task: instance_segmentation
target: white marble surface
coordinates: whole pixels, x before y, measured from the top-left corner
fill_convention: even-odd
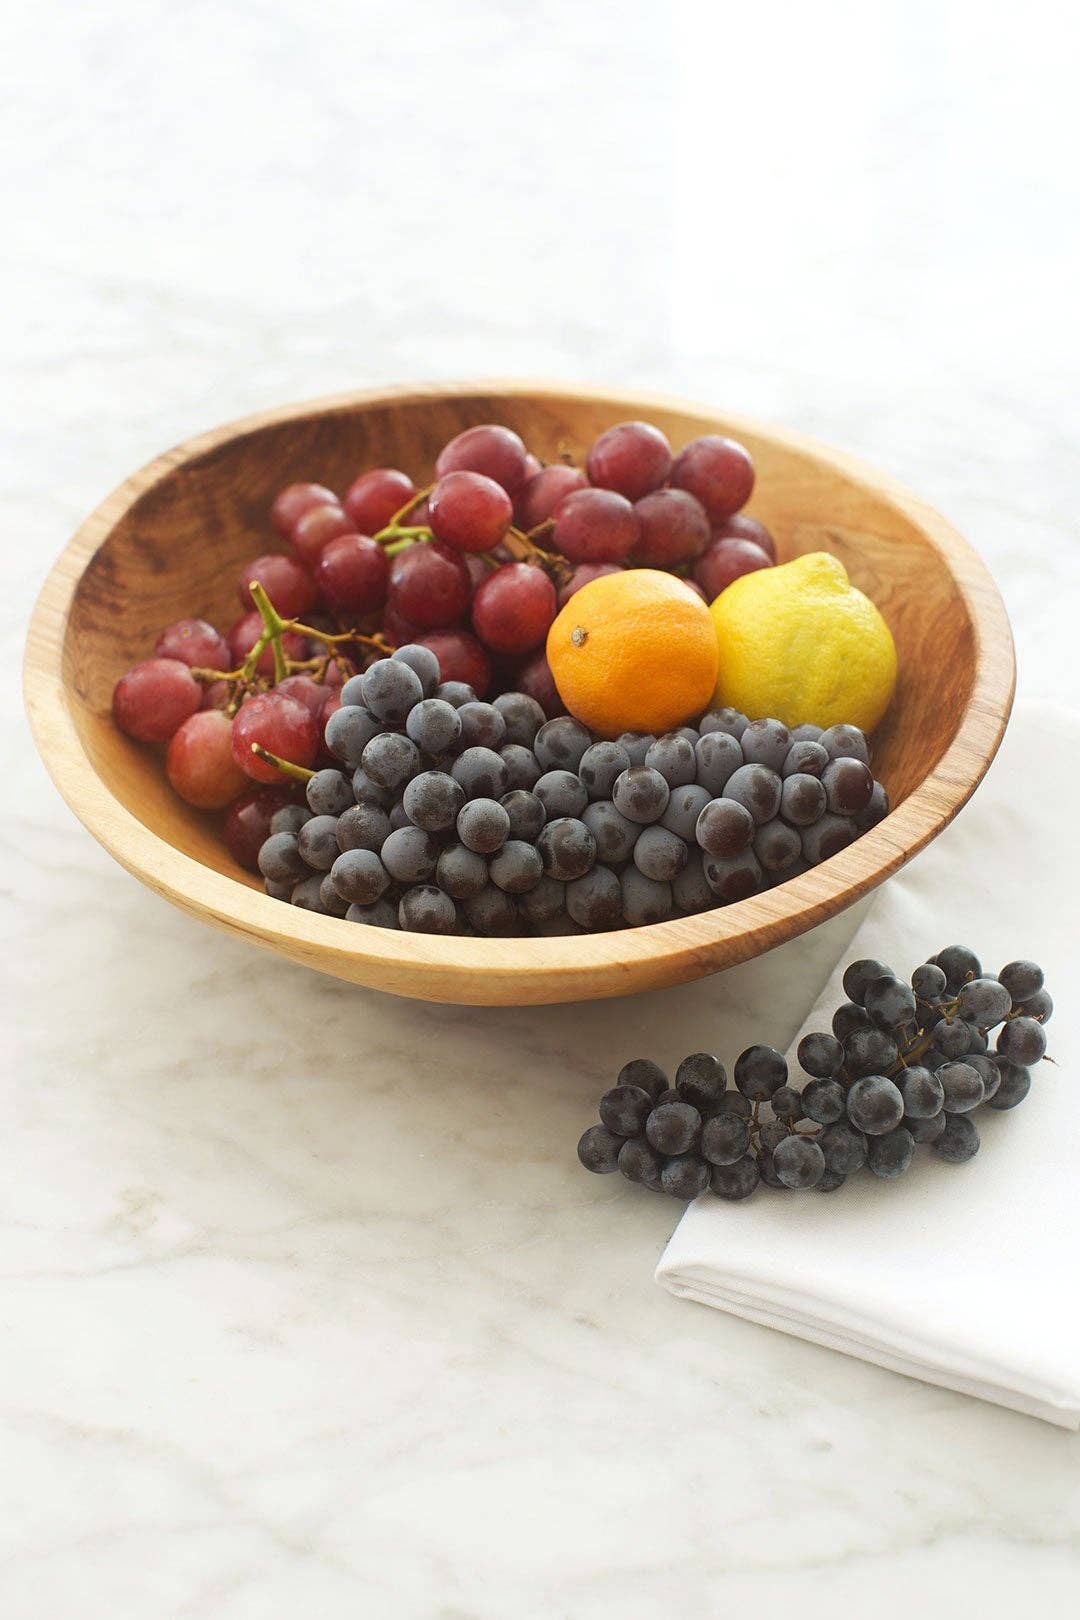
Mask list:
[[[1070,1612],[1080,1599],[1078,1452],[1070,1435],[668,1298],[651,1279],[675,1209],[578,1171],[572,1146],[616,1060],[644,1049],[671,1060],[698,1044],[732,1055],[753,1035],[784,1043],[856,919],[713,981],[624,1003],[518,1012],[415,1007],[318,978],[200,928],[125,877],[67,814],[30,749],[14,680],[0,692],[8,741],[3,826],[4,1044],[0,1213],[0,1612],[14,1620],[109,1614],[113,1620],[352,1620],[589,1620],[747,1613],[943,1615],[975,1600],[984,1616]],[[1015,621],[1025,693],[1073,692],[1078,563],[1076,100],[1058,5],[1037,0],[1017,16],[970,2],[724,6],[420,0],[225,0],[187,4],[13,0],[0,27],[4,247],[0,259],[3,636],[15,659],[36,586],[76,521],[130,469],[189,432],[272,402],[399,378],[521,373],[662,388],[772,417],[862,453],[920,489],[973,538],[996,570]],[[961,893],[941,929],[963,934]]]

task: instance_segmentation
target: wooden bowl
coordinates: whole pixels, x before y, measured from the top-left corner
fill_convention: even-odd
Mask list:
[[[915,496],[855,460],[794,434],[677,401],[538,385],[493,384],[380,390],[269,411],[190,440],[136,472],[85,521],[49,575],[33,615],[26,654],[26,697],[35,738],[46,766],[70,807],[115,858],[154,890],[195,915],[311,967],[360,984],[430,1001],[494,1004],[562,1002],[623,994],[699,978],[755,956],[822,922],[877,886],[941,831],[977,786],[999,744],[1013,699],[1014,661],[1009,625],[998,593],[978,556],[948,524]],[[758,469],[751,509],[776,535],[781,561],[818,548],[835,552],[883,612],[897,641],[900,675],[895,699],[875,739],[874,768],[891,795],[892,814],[843,853],[761,896],[685,919],[626,931],[565,938],[457,939],[375,929],[309,913],[272,900],[230,859],[217,819],[190,809],[172,795],[157,752],[128,740],[111,723],[110,702],[115,679],[132,663],[150,654],[158,629],[179,616],[200,615],[225,628],[239,614],[234,582],[242,562],[274,545],[266,516],[274,493],[290,480],[311,479],[342,489],[365,466],[394,464],[424,482],[442,443],[466,426],[492,420],[512,426],[542,458],[570,450],[578,461],[598,431],[627,418],[647,418],[664,430],[677,448],[703,431],[729,433],[748,445]]]

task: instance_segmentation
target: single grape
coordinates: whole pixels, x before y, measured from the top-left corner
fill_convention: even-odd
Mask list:
[[[441,673],[438,658],[429,648],[418,643],[408,643],[396,648],[391,656],[393,660],[407,664],[419,678],[424,699],[433,698],[440,681]]]
[[[397,904],[384,898],[369,906],[350,905],[346,913],[347,921],[388,929],[397,930],[399,926]]]
[[[460,746],[463,750],[470,747],[480,746],[497,751],[504,743],[506,730],[505,723],[498,709],[488,702],[477,701],[463,705],[457,711],[461,729]]]
[[[472,607],[473,628],[482,643],[493,651],[516,655],[530,652],[542,645],[556,613],[557,606],[554,585],[542,568],[522,562],[511,562],[501,566],[488,576],[476,591]]]
[[[594,866],[596,855],[596,843],[587,826],[576,818],[563,817],[548,822],[539,836],[537,843],[545,874],[558,880],[568,882],[581,877]]]
[[[472,471],[455,471],[438,480],[429,499],[429,522],[437,540],[463,552],[481,552],[491,550],[504,539],[513,517],[512,502],[502,486],[483,474]]]
[[[853,817],[857,831],[861,833],[869,830],[878,825],[889,813],[890,805],[887,793],[882,784],[874,781],[870,798],[866,806]]]
[[[326,878],[317,873],[302,880],[292,888],[289,899],[292,906],[322,915],[330,915],[330,909],[323,897],[323,888]],[[340,906],[341,902],[335,895],[334,900],[335,905]]]
[[[645,926],[665,921],[672,915],[673,905],[672,889],[669,884],[647,878],[635,866],[629,865],[621,873],[619,878],[622,894],[623,913],[626,924],[631,927]]]
[[[959,1011],[964,1019],[981,1030],[989,1029],[1004,1021],[1012,1009],[1013,998],[1006,986],[995,979],[980,977],[967,982],[961,987],[959,994]]]
[[[396,469],[377,467],[360,474],[349,487],[344,497],[343,506],[358,533],[372,536],[377,535],[415,494],[415,485],[408,475]]]
[[[596,865],[581,877],[566,884],[564,902],[569,916],[589,932],[607,931],[621,926],[623,918],[621,885],[618,876],[605,866]]]
[[[462,806],[457,815],[456,826],[459,839],[466,848],[482,855],[491,855],[503,846],[510,834],[510,818],[506,809],[490,795],[473,798]]]
[[[272,882],[292,884],[309,875],[309,870],[299,851],[297,834],[283,831],[269,835],[261,847],[258,856],[258,868],[265,879]]]
[[[692,784],[673,788],[660,825],[692,847],[695,843],[697,825],[704,810],[713,801],[707,788]]]
[[[710,1168],[695,1154],[676,1155],[666,1160],[661,1173],[661,1191],[685,1201],[690,1201],[708,1190],[710,1183]]]
[[[566,770],[556,769],[547,772],[538,779],[532,791],[543,806],[546,820],[552,820],[561,817],[580,817],[588,802],[588,795],[585,787],[576,774]]]
[[[389,887],[391,879],[378,854],[369,849],[352,848],[338,855],[330,869],[330,879],[335,890],[348,904],[373,905]]]
[[[973,1158],[978,1151],[980,1143],[979,1134],[975,1123],[965,1115],[949,1115],[944,1128],[933,1144],[935,1152],[945,1161],[952,1164],[962,1164]]]
[[[1053,1000],[1049,992],[1044,989],[1040,989],[1019,1005],[1019,1011],[1045,1025],[1052,1017],[1054,1005]]]
[[[854,1030],[843,1039],[845,1067],[852,1076],[859,1077],[870,1076],[890,1070],[898,1060],[899,1052],[895,1040],[885,1032],[872,1028]]]
[[[462,736],[461,712],[443,700],[434,697],[424,699],[415,704],[408,713],[405,721],[407,734],[421,751],[431,755],[441,755],[456,748]]]
[[[897,1078],[897,1084],[903,1098],[905,1120],[931,1118],[940,1113],[945,1104],[945,1087],[939,1072],[935,1073],[920,1065],[903,1068]]]
[[[856,727],[844,724],[838,724],[823,731],[817,739],[832,759],[845,758],[853,758],[860,761],[865,765],[869,765],[870,759],[869,748],[864,734]]]
[[[803,1190],[816,1186],[824,1175],[826,1167],[823,1153],[816,1141],[804,1136],[792,1135],[779,1142],[773,1151],[773,1166],[779,1179],[789,1188]]]
[[[854,1030],[867,1030],[872,1027],[869,1017],[861,1003],[847,1002],[839,1005],[834,1011],[831,1022],[832,1032],[837,1039],[843,1042]]]
[[[175,658],[154,657],[137,664],[120,678],[113,692],[112,713],[116,724],[131,737],[143,742],[166,742],[176,733],[182,723],[198,711],[202,701],[202,690],[187,664]]]
[[[227,641],[214,626],[196,617],[177,620],[160,633],[154,646],[154,658],[176,660],[190,667],[226,671],[230,668],[230,653]],[[244,596],[245,607],[250,601],[250,596]],[[276,561],[287,562],[284,557]]]
[[[418,644],[437,658],[442,674],[442,681],[432,695],[452,703],[453,707],[460,707],[461,703],[483,697],[489,688],[491,680],[491,664],[486,652],[472,633],[459,629],[443,629],[421,634]],[[453,694],[463,693],[457,702]]]
[[[355,807],[355,802],[350,780],[338,770],[331,768],[324,768],[308,779],[305,785],[305,793],[308,805],[314,815],[332,816],[336,818]]]
[[[270,512],[271,522],[278,533],[287,539],[291,539],[297,523],[309,511],[321,506],[338,507],[338,496],[327,487],[312,483],[293,483],[281,490],[273,502]]]
[[[320,900],[322,910],[327,914],[340,918],[345,918],[349,908],[349,903],[342,898],[333,884],[331,872],[322,876],[320,883]]]
[[[558,607],[560,611],[577,592],[595,579],[622,572],[622,565],[614,563],[581,563],[572,568],[558,589],[557,598]]]
[[[447,773],[433,770],[419,773],[406,784],[403,795],[403,805],[410,822],[430,832],[441,832],[453,827],[460,811],[465,805],[464,789]]]
[[[751,1103],[738,1090],[729,1088],[723,1094],[711,1111],[714,1115],[727,1114],[733,1114],[737,1117],[749,1121],[752,1117],[753,1111]]]
[[[519,916],[518,903],[514,896],[506,893],[489,882],[480,893],[464,901],[463,908],[468,921],[479,934],[489,937],[507,937],[518,933]]]
[[[828,1125],[820,1132],[818,1140],[828,1171],[843,1175],[851,1174],[862,1168],[866,1161],[867,1153],[867,1137],[845,1120]]]
[[[1021,1004],[1043,989],[1044,979],[1043,971],[1036,963],[1026,960],[1019,960],[1007,964],[998,975],[998,979],[1010,996],[1012,1003]]]
[[[819,779],[829,762],[829,756],[820,744],[810,739],[798,739],[793,741],[781,769],[781,775],[786,779],[796,775],[806,775]]]
[[[534,844],[547,818],[544,805],[534,792],[521,789],[514,789],[502,796],[499,802],[509,818],[508,837]]]
[[[376,784],[391,791],[400,790],[420,769],[420,756],[415,744],[403,734],[390,732],[376,735],[364,748],[361,760],[362,769]]]
[[[854,840],[857,831],[853,821],[827,811],[814,825],[802,829],[801,837],[804,857],[810,865],[817,865],[842,851]]]
[[[381,857],[383,864],[393,880],[403,883],[428,883],[434,875],[440,851],[439,841],[429,833],[413,825],[406,825],[397,828],[390,833],[382,846]]]
[[[723,1065],[712,1053],[696,1052],[683,1059],[676,1072],[675,1087],[681,1099],[701,1110],[715,1106],[723,1096],[727,1083],[727,1076]]]
[[[713,538],[717,541],[722,541],[738,539],[751,541],[757,545],[765,552],[771,563],[775,564],[777,560],[777,550],[776,543],[770,531],[760,521],[740,512],[713,525]]]
[[[487,863],[483,857],[460,844],[454,844],[442,850],[438,859],[435,876],[438,886],[455,900],[464,900],[479,894],[488,883]]]
[[[769,1046],[755,1045],[745,1050],[736,1061],[734,1075],[736,1088],[751,1102],[767,1102],[772,1094],[787,1082],[788,1076],[787,1064],[782,1054]]]
[[[538,883],[519,898],[520,910],[527,920],[535,925],[551,923],[565,914],[566,889],[568,885],[544,875]]]
[[[235,861],[246,870],[257,871],[259,850],[272,831],[278,830],[273,826],[273,819],[280,810],[291,804],[291,789],[280,787],[261,787],[248,785],[247,790],[231,803],[225,818],[223,830],[225,842]],[[302,806],[292,805],[305,819],[308,812]],[[284,830],[299,830],[295,827]]]
[[[703,714],[698,723],[698,729],[702,736],[717,732],[729,735],[738,740],[742,735],[749,723],[747,716],[729,706],[723,708],[710,710]]]
[[[423,690],[420,678],[408,664],[390,657],[381,659],[372,664],[361,677],[361,689],[364,706],[378,719],[393,726],[403,724],[413,707],[423,700]]]
[[[533,698],[542,708],[547,719],[565,716],[567,711],[557,688],[545,651],[541,649],[519,667],[514,678],[515,684],[521,692]]]
[[[846,1106],[849,1121],[867,1136],[883,1135],[900,1125],[904,1112],[904,1102],[900,1091],[893,1081],[881,1074],[869,1074],[855,1080],[847,1094]]]
[[[248,777],[265,782],[280,782],[283,774],[275,767],[252,753],[252,745],[257,744],[281,759],[305,768],[313,764],[320,742],[318,727],[305,707],[294,700],[272,692],[254,696],[244,703],[233,720],[231,730],[231,746],[235,762]]]
[[[981,977],[982,971],[978,957],[969,949],[961,944],[944,948],[934,960],[946,975],[947,988],[955,995],[966,980]]]
[[[839,1072],[843,1063],[843,1047],[835,1035],[821,1032],[812,1032],[804,1036],[797,1049],[797,1058],[800,1065],[808,1075],[824,1080],[833,1079]]]
[[[673,733],[667,733],[654,741],[646,752],[645,766],[659,773],[671,789],[672,788],[695,782],[697,769],[697,760],[694,747],[686,738]]]
[[[702,1122],[700,1111],[685,1101],[659,1102],[647,1116],[644,1128],[647,1141],[659,1153],[666,1155],[680,1155],[696,1149],[702,1133]]]
[[[460,552],[438,541],[408,546],[391,560],[387,601],[410,623],[426,631],[452,626],[465,614],[472,592],[470,576]],[[436,653],[444,678],[451,678],[446,657],[436,646],[429,649]],[[431,646],[426,636],[418,644]]]
[[[916,968],[911,976],[911,982],[914,993],[920,1001],[932,1005],[941,1000],[946,990],[946,975],[935,963],[926,963]]]
[[[752,850],[748,849],[738,855],[728,857],[706,856],[703,863],[705,877],[714,894],[725,904],[733,903],[757,893],[762,883],[762,869]]]
[[[301,827],[297,836],[299,851],[306,864],[311,868],[321,873],[330,871],[340,853],[337,838],[337,817],[316,814]]]
[[[641,421],[629,421],[615,426],[600,434],[591,447],[586,458],[586,470],[591,484],[606,490],[614,490],[631,500],[637,500],[665,483],[672,464],[672,454],[667,439],[655,426]]]
[[[997,1037],[996,1048],[999,1054],[1013,1063],[1023,1067],[1031,1067],[1045,1055],[1047,1042],[1045,1033],[1041,1024],[1033,1018],[1021,1016],[1012,1019],[1004,1026]]]
[[[957,1018],[940,1019],[929,1031],[933,1048],[939,1052],[947,1059],[961,1058],[968,1052],[975,1031],[965,1021]]]
[[[366,803],[358,803],[338,816],[337,835],[339,849],[343,852],[354,849],[363,849],[378,852],[391,830],[389,818],[384,809],[377,805]]]
[[[581,816],[581,820],[594,838],[598,860],[609,866],[617,866],[630,859],[641,828],[619,812],[611,801],[599,800],[587,805]]]
[[[774,819],[780,809],[782,781],[777,772],[760,764],[746,764],[736,770],[729,779],[724,789],[724,797],[740,804],[748,810],[756,823],[761,825]]]
[[[438,888],[431,885],[424,885],[407,890],[402,896],[398,908],[399,927],[404,930],[439,935],[450,935],[458,932],[458,917],[455,902]]]
[[[472,747],[467,749],[453,762],[452,773],[455,780],[460,783],[468,799],[498,799],[509,790],[510,784],[506,763],[499,754],[490,749],[482,747]]]
[[[644,827],[635,843],[633,854],[634,863],[644,876],[658,882],[671,882],[687,864],[688,850],[684,841],[673,833],[658,825]]]
[[[636,548],[640,531],[635,508],[621,494],[605,489],[585,488],[564,497],[557,510],[551,543],[554,549],[576,564],[617,563],[625,561]]]
[[[844,1117],[846,1097],[843,1086],[834,1078],[812,1080],[804,1089],[801,1096],[803,1116],[821,1125],[831,1125]]]
[[[618,1156],[618,1169],[627,1180],[647,1186],[655,1190],[661,1190],[661,1174],[664,1162],[663,1157],[655,1152],[644,1139],[625,1140]]]
[[[246,609],[251,606],[251,583],[259,582],[278,613],[285,618],[299,618],[314,608],[318,600],[318,591],[310,572],[296,559],[282,554],[267,554],[256,558],[244,566],[238,578],[237,591],[242,606]],[[221,663],[212,663],[210,667],[225,668]],[[198,658],[197,663],[209,662]]]
[[[545,724],[546,718],[544,711],[534,699],[521,692],[507,692],[494,698],[493,705],[502,717],[505,729],[505,744],[510,745],[519,745],[531,751],[538,731]]]
[[[533,746],[537,758],[544,770],[563,769],[576,772],[585,753],[592,743],[592,736],[580,723],[568,716],[564,716],[545,722],[536,733]]]
[[[517,895],[526,892],[537,884],[543,874],[543,864],[538,848],[521,840],[508,839],[490,861],[489,872],[490,881],[505,892]]]
[[[696,764],[696,781],[715,798],[723,794],[730,779],[744,763],[741,747],[738,740],[722,729],[703,733],[694,745]]]
[[[712,1165],[721,1166],[733,1165],[747,1153],[750,1143],[750,1131],[746,1120],[731,1114],[718,1114],[706,1121],[702,1129],[700,1148],[703,1157]]]
[[[249,778],[236,764],[231,747],[231,721],[219,710],[213,709],[196,712],[183,721],[170,740],[165,762],[168,779],[175,792],[189,804],[204,810],[223,809],[247,787]]]
[[[664,1070],[652,1060],[641,1058],[635,1058],[624,1064],[617,1077],[617,1084],[621,1086],[635,1086],[646,1090],[654,1101],[668,1088],[668,1077]]]
[[[784,1085],[775,1092],[769,1102],[775,1118],[789,1125],[804,1117],[802,1095],[798,1090],[790,1085]]]
[[[577,772],[590,800],[603,800],[609,798],[615,781],[630,765],[630,759],[624,748],[618,742],[600,741],[586,748],[577,766]]]
[[[813,775],[798,773],[785,778],[782,785],[780,805],[780,814],[791,827],[799,829],[812,826],[819,821],[826,811],[826,791],[821,781]]]
[[[741,1201],[752,1194],[761,1179],[761,1174],[757,1159],[749,1153],[731,1164],[713,1167],[710,1176],[710,1187],[715,1194],[728,1201]]]
[[[777,720],[771,719],[751,720],[742,732],[740,744],[744,759],[747,764],[762,765],[779,774],[785,764],[791,749],[791,736],[787,727]]]
[[[789,873],[801,858],[802,849],[799,834],[779,818],[759,828],[754,836],[753,847],[754,855],[763,871],[769,873]]]
[[[436,478],[441,479],[451,472],[466,471],[480,473],[494,480],[513,498],[530,475],[525,447],[519,435],[508,428],[495,424],[484,424],[461,431],[442,448],[435,465]]]
[[[884,1134],[870,1137],[867,1148],[867,1165],[871,1173],[883,1179],[896,1179],[905,1173],[914,1157],[915,1141],[909,1130],[900,1126]]]
[[[929,1118],[913,1117],[905,1114],[904,1124],[917,1144],[935,1142],[945,1128],[949,1117],[943,1111]]]
[[[891,1031],[906,1027],[915,1019],[915,996],[910,986],[898,980],[888,972],[873,980],[866,988],[864,994],[864,1005],[872,1023],[879,1029]]]
[[[825,789],[828,809],[838,815],[853,816],[864,810],[869,802],[874,786],[874,780],[868,767],[858,760],[845,757],[831,760],[822,773],[821,781]]]
[[[524,790],[534,797],[533,790],[542,773],[539,765],[531,749],[519,744],[506,744],[498,752],[506,767],[509,790]]]
[[[1030,1091],[1031,1077],[1028,1069],[1005,1058],[1000,1058],[996,1061],[999,1077],[999,1085],[993,1093],[988,1093],[986,1099],[990,1107],[1000,1111],[1010,1110],[1024,1100]]]
[[[647,765],[630,767],[617,778],[612,791],[613,802],[618,810],[630,820],[645,825],[658,821],[666,809],[670,793],[668,784],[660,773]]]
[[[690,442],[675,458],[670,470],[670,484],[694,495],[704,507],[712,524],[720,524],[745,505],[754,487],[754,470],[752,460],[743,446],[732,440],[718,435],[705,435]]]
[[[321,503],[313,506],[302,515],[294,525],[290,537],[300,561],[309,568],[314,568],[325,546],[332,540],[342,535],[354,532],[352,521],[338,504]]]
[[[711,535],[708,519],[702,506],[692,495],[680,489],[658,489],[636,501],[632,509],[638,525],[638,536],[634,549],[634,559],[637,566],[668,569],[699,557],[709,545]]]
[[[382,546],[366,535],[347,533],[330,540],[321,550],[314,567],[315,581],[323,599],[333,612],[354,620],[377,612],[385,603],[389,586],[390,566]]]
[[[554,516],[561,502],[574,491],[587,487],[586,475],[579,469],[562,463],[556,463],[542,469],[529,478],[519,491],[515,500],[515,523],[521,529],[527,532],[546,522]]]

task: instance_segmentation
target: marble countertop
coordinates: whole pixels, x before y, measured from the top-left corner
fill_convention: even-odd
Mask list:
[[[676,1207],[579,1172],[573,1144],[622,1058],[785,1041],[857,922],[855,914],[719,979],[618,1003],[497,1011],[412,1005],[318,977],[198,926],[129,879],[66,812],[31,749],[14,679],[0,691],[5,723],[3,1172],[0,1176],[0,1611],[14,1620],[273,1620],[302,1613],[395,1620],[650,1620],[658,1614],[942,1615],[975,1598],[983,1616],[1069,1612],[1080,1599],[1080,1457],[1075,1436],[670,1298],[651,1279]],[[664,389],[777,420],[862,454],[920,490],[974,540],[996,574],[1015,622],[1023,693],[1058,697],[1070,672],[1080,587],[1074,289],[1079,266],[1075,99],[1049,1],[1035,0],[1016,35],[975,4],[725,8],[536,1],[517,16],[492,0],[307,5],[301,0],[170,5],[17,0],[5,18],[0,132],[7,238],[0,267],[3,633],[15,659],[39,582],[78,519],[131,469],[188,433],[271,403],[397,379],[519,374]]]

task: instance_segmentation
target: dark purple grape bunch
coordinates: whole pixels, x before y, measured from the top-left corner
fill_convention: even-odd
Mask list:
[[[964,946],[950,946],[915,970],[908,985],[877,960],[850,963],[842,978],[847,1000],[836,1009],[830,1032],[809,1032],[797,1046],[802,1078],[794,1081],[783,1054],[768,1046],[752,1046],[737,1059],[731,1088],[723,1066],[712,1054],[696,1053],[682,1060],[672,1088],[664,1071],[648,1059],[632,1059],[600,1102],[600,1123],[587,1129],[577,1146],[580,1163],[595,1173],[620,1171],[627,1179],[687,1200],[708,1190],[729,1201],[748,1197],[761,1182],[774,1188],[834,1190],[861,1168],[889,1181],[907,1172],[918,1144],[929,1144],[945,1163],[962,1164],[975,1156],[981,1140],[972,1114],[983,1104],[997,1111],[1013,1109],[1029,1094],[1032,1068],[1046,1053],[1045,1027],[1054,1009],[1039,966],[1029,961],[1012,961],[995,976],[984,974],[977,956]]]
[[[494,936],[579,934],[659,923],[746,898],[832,856],[888,813],[887,797],[870,772],[867,739],[852,726],[788,728],[776,719],[753,721],[732,709],[708,710],[696,724],[658,737],[637,733],[602,741],[569,715],[548,719],[538,702],[522,692],[503,693],[487,704],[462,682],[442,682],[436,656],[423,646],[404,646],[347,681],[325,728],[325,745],[340,765],[307,774],[306,803],[278,810],[258,857],[268,894],[302,908],[376,926],[442,934]]]

